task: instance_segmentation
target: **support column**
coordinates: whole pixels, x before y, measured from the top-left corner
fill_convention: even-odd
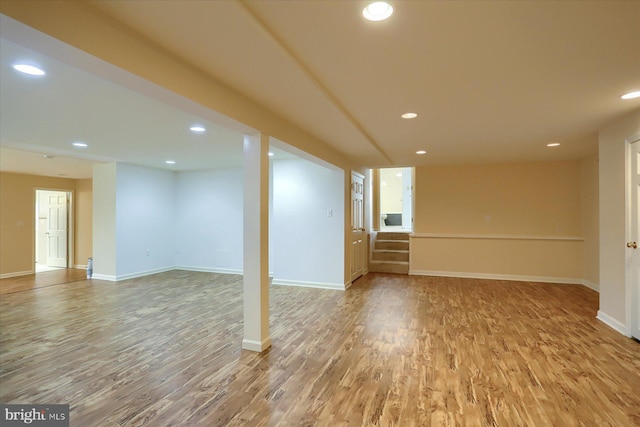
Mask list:
[[[269,348],[271,344],[269,332],[269,275],[268,271],[269,177],[269,163],[268,159],[269,139],[268,135],[261,134],[257,136],[244,136],[244,191],[243,234],[243,266],[244,336],[241,348],[253,351],[261,352]]]

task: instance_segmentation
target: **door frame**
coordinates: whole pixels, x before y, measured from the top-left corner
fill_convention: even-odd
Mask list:
[[[73,268],[75,264],[75,217],[74,213],[75,199],[75,190],[66,188],[38,187],[33,187],[32,205],[31,210],[33,217],[31,224],[33,233],[32,237],[32,267],[35,274],[36,250],[36,240],[38,237],[34,227],[37,219],[36,210],[37,191],[50,191],[65,192],[67,195],[68,204],[67,215],[67,254],[68,258],[65,268]]]
[[[632,198],[632,172],[631,168],[632,164],[632,148],[634,143],[640,144],[640,134],[626,138],[625,143],[625,205],[625,243],[632,240],[632,211],[633,211],[631,202]],[[635,293],[634,284],[634,277],[627,273],[628,270],[626,258],[625,261],[625,298],[626,324],[625,331],[627,336],[632,337],[632,322],[633,318],[632,313]],[[640,312],[635,315],[640,316]]]

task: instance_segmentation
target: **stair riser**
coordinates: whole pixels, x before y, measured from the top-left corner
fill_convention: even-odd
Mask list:
[[[374,272],[390,273],[401,274],[408,274],[409,267],[408,264],[394,264],[378,263],[374,261],[371,261],[369,267],[369,271]]]
[[[386,232],[378,232],[376,238],[378,240],[390,240],[409,241],[409,235],[408,233]]]
[[[409,250],[409,242],[395,241],[382,241],[376,240],[374,245],[375,249],[399,250]]]
[[[402,261],[409,262],[409,252],[388,252],[374,251],[372,255],[372,260],[389,261]]]

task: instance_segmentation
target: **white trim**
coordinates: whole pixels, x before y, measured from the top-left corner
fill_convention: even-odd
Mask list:
[[[271,347],[271,341],[270,337],[262,341],[249,340],[245,338],[242,342],[242,349],[248,350],[256,352],[262,352]]]
[[[632,178],[631,170],[633,150],[633,145],[640,142],[640,134],[626,138],[625,157],[625,240],[628,242],[632,240],[632,208],[631,204]],[[624,333],[627,336],[632,336],[633,319],[632,318],[634,287],[633,279],[629,273],[629,264],[628,255],[625,255],[625,264],[624,268],[625,280],[625,311],[626,329]]]
[[[449,239],[479,239],[488,240],[486,239],[495,240],[533,240],[556,241],[584,241],[584,238],[575,236],[542,236],[520,235],[494,235],[472,234],[458,234],[436,233],[411,233],[409,238],[426,238]]]
[[[96,274],[94,273],[91,278],[92,279],[87,279],[89,280],[93,279],[98,280],[114,282],[118,281],[117,280],[116,276],[110,275]]]
[[[197,272],[206,272],[224,274],[243,275],[243,270],[239,269],[215,268],[206,267],[186,266],[177,266],[172,269],[181,270]]]
[[[461,272],[434,271],[424,270],[410,270],[408,275],[417,275],[445,277],[469,278],[514,281],[538,282],[545,283],[572,284],[577,284],[584,285],[584,280],[576,278],[562,278],[558,277],[536,276],[514,275],[509,275],[485,273]]]
[[[279,279],[274,279],[271,283],[275,285],[304,287],[313,288],[327,289],[336,290],[345,290],[348,286],[344,284],[336,283],[311,282],[303,281],[289,280]]]
[[[631,336],[627,331],[627,326],[622,323],[600,310],[597,313],[596,318],[604,323],[608,326],[620,333],[626,336]]]
[[[166,267],[162,268],[144,271],[116,276],[116,281],[126,280],[156,274],[165,272],[175,270],[175,267]]]
[[[598,284],[585,279],[582,280],[582,285],[583,285],[597,292],[599,292],[599,286]]]
[[[8,273],[2,274],[0,275],[0,279],[2,279],[16,277],[33,274],[35,273],[34,270],[29,270],[31,271],[27,271]]]
[[[78,269],[82,269],[86,270],[87,269],[87,265],[83,265],[77,264],[73,266],[73,268]]]

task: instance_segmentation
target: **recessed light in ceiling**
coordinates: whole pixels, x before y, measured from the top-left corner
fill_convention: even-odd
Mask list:
[[[273,152],[268,152],[268,156],[272,156],[270,157],[274,156],[274,153]]]
[[[72,145],[76,147],[83,148],[89,147],[87,146],[89,145],[83,142],[73,142]]]
[[[176,161],[172,160],[166,160],[165,163],[171,165],[176,164]]]
[[[27,74],[33,76],[43,76],[46,74],[44,70],[38,67],[32,65],[26,64],[14,64],[13,67],[16,70],[22,73]]]
[[[548,147],[556,147],[561,145],[560,143],[554,142],[556,143],[551,143],[545,145]]]
[[[426,151],[424,150],[419,150],[415,152],[417,153],[415,154],[421,155],[426,154]]]
[[[382,1],[376,1],[368,4],[363,10],[363,15],[367,20],[374,21],[380,21],[384,20],[388,18],[392,15],[393,11],[393,7],[389,3]]]
[[[190,130],[192,133],[201,134],[206,132],[206,128],[204,126],[198,125],[194,125],[190,127]]]
[[[402,118],[407,119],[412,119],[417,117],[418,115],[416,113],[408,112],[410,113],[405,113],[401,115]]]
[[[640,97],[640,91],[632,91],[621,96],[621,98],[626,100],[628,99],[632,99]]]

